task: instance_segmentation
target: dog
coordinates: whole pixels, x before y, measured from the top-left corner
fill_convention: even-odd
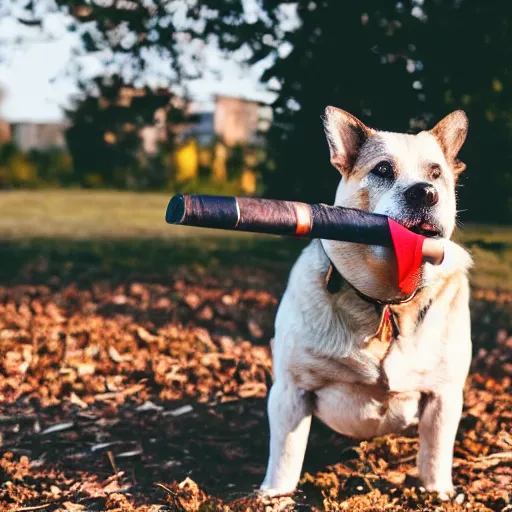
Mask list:
[[[313,240],[303,251],[294,265],[277,313],[272,351],[274,376],[268,399],[268,411],[270,430],[270,452],[266,475],[259,491],[262,495],[274,497],[293,493],[299,481],[313,414],[339,434],[362,439],[398,432],[413,424],[419,427],[418,473],[423,486],[445,500],[453,496],[452,469],[454,444],[463,406],[463,388],[470,367],[471,347],[468,271],[472,264],[470,254],[450,240],[456,224],[456,181],[465,166],[457,157],[467,135],[468,121],[464,111],[454,111],[429,130],[414,135],[379,131],[368,127],[354,116],[338,108],[328,106],[323,117],[332,165],[342,174],[334,204],[386,215],[418,234],[443,240],[445,257],[440,265],[423,263],[420,287],[412,297],[399,297],[396,288],[396,273],[387,249],[327,240]],[[333,270],[340,279],[336,290],[328,289]],[[383,337],[384,310],[387,310],[388,335]]]

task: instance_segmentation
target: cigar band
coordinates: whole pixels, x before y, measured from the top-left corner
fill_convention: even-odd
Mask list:
[[[295,203],[296,219],[296,228],[295,235],[299,236],[303,236],[309,234],[311,230],[312,218],[310,205],[303,203]]]
[[[237,228],[241,218],[240,207],[238,202],[236,198],[235,197],[235,202],[237,218],[235,225],[232,227]]]

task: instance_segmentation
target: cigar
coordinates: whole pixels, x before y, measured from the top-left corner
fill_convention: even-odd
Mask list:
[[[172,197],[166,210],[166,222],[171,224],[289,236],[304,238],[315,238],[381,246],[392,248],[397,252],[397,232],[400,246],[405,244],[405,237],[412,242],[416,251],[420,250],[424,261],[439,265],[445,256],[442,242],[417,235],[391,220],[387,216],[344,207],[289,201],[244,197],[222,196],[195,194],[180,194]]]
[[[422,252],[423,260],[427,262],[431,263],[435,265],[439,265],[443,262],[444,256],[444,247],[443,243],[435,239],[425,238],[422,248]]]

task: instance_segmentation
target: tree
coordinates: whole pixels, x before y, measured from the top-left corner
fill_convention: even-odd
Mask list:
[[[441,2],[432,0],[424,4],[425,21],[420,24],[415,34],[417,58],[422,62],[421,81],[424,98],[424,117],[431,119],[456,108],[463,108],[469,116],[470,123],[468,139],[461,153],[461,159],[468,164],[468,170],[461,176],[459,194],[461,207],[468,210],[461,217],[479,221],[512,222],[512,141],[512,33],[511,28],[512,4],[495,0],[483,1],[469,0]]]
[[[281,86],[274,108],[275,120],[271,140],[277,170],[270,184],[274,196],[328,201],[332,198],[337,175],[327,169],[327,151],[325,141],[317,120],[325,105],[333,104],[352,112],[369,125],[388,130],[404,131],[411,127],[427,128],[452,110],[462,107],[471,119],[469,137],[461,155],[469,168],[461,177],[459,191],[462,219],[499,222],[512,222],[512,168],[511,163],[512,95],[511,70],[512,36],[510,28],[512,4],[497,1],[483,2],[475,0],[440,1],[430,0],[416,3],[374,2],[365,0],[357,2],[313,2],[299,2],[300,29],[288,36],[294,48],[286,58],[280,59],[266,73],[264,80],[278,79]]]
[[[512,186],[510,172],[512,153],[510,138],[512,106],[510,62],[512,43],[510,28],[512,4],[496,0],[362,0],[355,1],[341,0],[154,0],[146,2],[127,0],[56,0],[59,9],[69,12],[89,51],[108,50],[112,59],[130,55],[133,75],[144,73],[156,53],[168,60],[173,72],[169,79],[175,80],[200,71],[201,54],[190,51],[196,44],[213,41],[228,52],[246,51],[249,65],[270,57],[273,63],[261,79],[278,92],[274,106],[274,123],[269,136],[269,150],[275,172],[266,172],[267,196],[331,202],[338,177],[328,163],[327,148],[320,121],[325,106],[332,104],[348,110],[370,125],[383,129],[405,131],[429,126],[453,109],[464,108],[470,116],[470,136],[462,155],[469,167],[462,179],[461,199],[466,218],[499,221],[512,221],[509,199]]]
[[[396,9],[396,2],[377,0],[365,0],[358,2],[328,2],[263,0],[255,10],[248,11],[247,3],[240,1],[167,1],[155,0],[151,2],[103,1],[82,2],[57,0],[61,8],[67,8],[81,28],[86,47],[90,52],[108,48],[113,56],[129,53],[138,64],[137,72],[144,72],[150,52],[157,52],[172,62],[178,78],[190,72],[184,68],[181,49],[184,42],[215,40],[220,47],[231,53],[248,47],[250,64],[271,57],[276,61],[262,80],[279,84],[279,95],[274,107],[275,124],[270,136],[270,151],[278,172],[267,175],[269,195],[287,198],[331,201],[337,176],[329,167],[320,117],[326,104],[338,104],[365,119],[369,118],[380,126],[401,129],[408,127],[411,113],[417,111],[418,94],[412,87],[413,81],[407,71],[399,18],[408,15]],[[292,7],[295,3],[298,7],[295,17],[301,22],[297,30],[289,29]],[[311,183],[311,172],[326,177]],[[293,48],[289,55],[282,56],[287,44]],[[188,57],[197,63],[200,56],[188,53]]]
[[[72,125],[67,134],[69,148],[73,157],[75,173],[80,183],[87,186],[105,186],[147,188],[160,188],[168,184],[170,179],[169,170],[159,160],[163,149],[170,151],[173,146],[173,130],[168,126],[162,127],[166,134],[159,150],[152,156],[145,153],[142,146],[141,130],[154,123],[155,114],[159,109],[165,112],[165,121],[175,126],[185,120],[183,111],[173,103],[173,95],[166,90],[153,90],[148,87],[136,89],[125,83],[121,77],[116,76],[96,79],[82,87],[88,92],[85,97],[77,102],[76,109],[67,112]]]
[[[270,183],[272,195],[315,201],[331,202],[340,176],[330,167],[327,146],[320,119],[327,105],[338,106],[354,114],[369,125],[388,130],[408,131],[411,118],[421,105],[417,92],[412,86],[414,80],[407,68],[407,56],[408,50],[403,32],[406,18],[413,25],[418,21],[396,8],[396,3],[382,0],[365,0],[357,2],[299,2],[298,12],[302,23],[301,28],[288,36],[293,48],[286,58],[277,59],[273,67],[266,72],[264,79],[278,81],[280,85],[279,96],[274,105],[274,123],[270,136],[277,171]]]

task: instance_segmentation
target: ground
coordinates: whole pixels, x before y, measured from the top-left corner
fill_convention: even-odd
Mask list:
[[[456,235],[473,251],[478,266],[472,276],[472,310],[474,358],[465,393],[465,408],[455,447],[454,479],[457,491],[454,501],[443,504],[422,489],[414,469],[417,440],[416,430],[359,443],[333,433],[314,421],[300,488],[293,497],[262,502],[252,494],[264,476],[268,446],[265,397],[272,376],[269,349],[274,315],[292,263],[304,242],[165,226],[164,219],[167,195],[72,192],[7,192],[0,196],[0,451],[0,510],[231,511],[284,510],[371,511],[394,510],[497,511],[512,510],[509,493],[512,475],[511,392],[512,366],[512,229],[470,225]]]

